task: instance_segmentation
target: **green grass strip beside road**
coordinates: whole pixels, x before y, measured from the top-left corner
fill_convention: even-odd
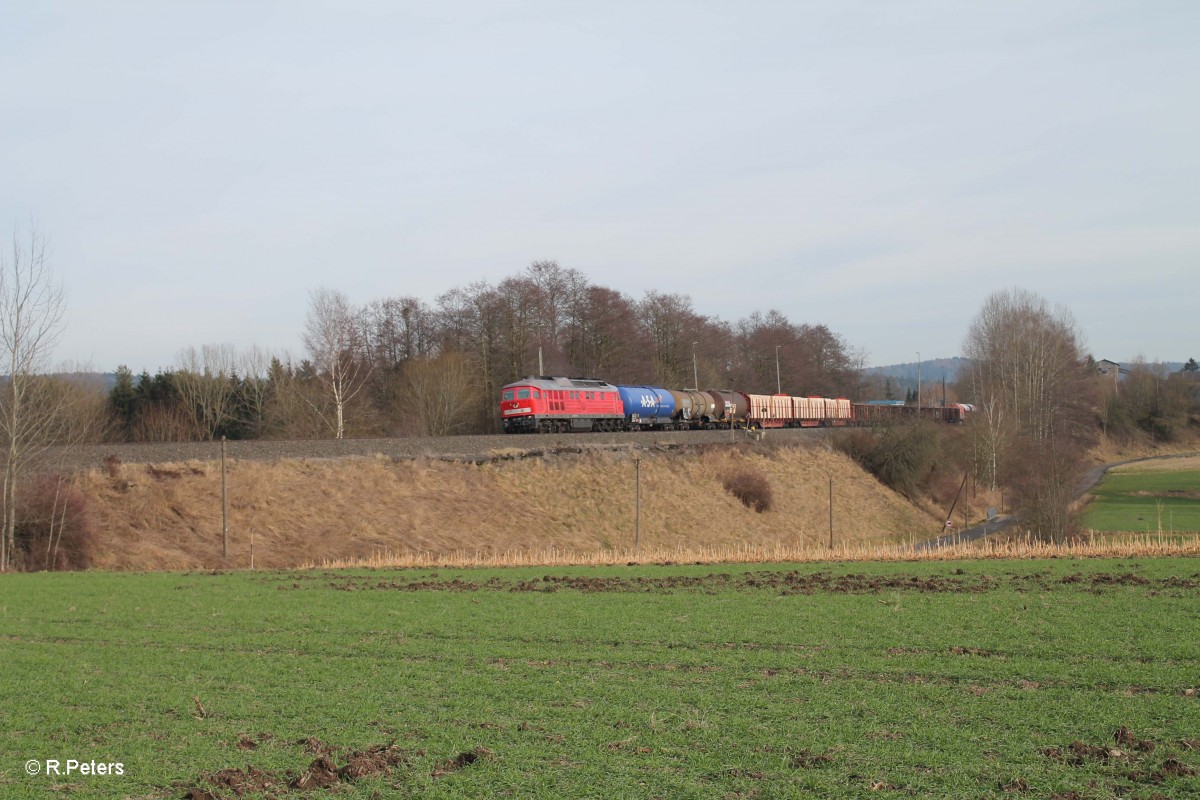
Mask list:
[[[1095,499],[1087,508],[1083,521],[1083,528],[1099,531],[1150,533],[1191,532],[1200,531],[1200,470],[1184,471],[1124,472],[1109,473],[1098,486],[1091,491]]]

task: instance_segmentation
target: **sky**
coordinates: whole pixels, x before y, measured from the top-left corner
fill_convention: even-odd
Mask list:
[[[67,292],[67,321],[55,360],[98,370],[171,368],[185,347],[224,343],[303,355],[301,333],[311,290],[327,286],[358,302],[413,295],[433,304],[443,292],[478,281],[497,282],[547,258],[638,299],[648,290],[687,293],[699,313],[731,321],[776,308],[795,323],[825,324],[877,365],[959,355],[967,328],[990,292],[1019,286],[1073,313],[1087,350],[1098,358],[1182,361],[1200,354],[1200,4],[1193,0],[941,2],[446,2],[135,2],[7,2],[0,14],[0,222],[6,253],[34,227],[48,240],[49,262]]]

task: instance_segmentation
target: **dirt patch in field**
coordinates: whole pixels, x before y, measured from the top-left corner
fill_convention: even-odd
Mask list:
[[[1196,777],[1197,770],[1179,758],[1177,754],[1170,751],[1169,744],[1138,738],[1128,727],[1122,726],[1112,734],[1113,744],[1091,744],[1077,740],[1064,747],[1052,747],[1041,750],[1043,756],[1074,767],[1103,766],[1115,771],[1118,776],[1137,784],[1159,785],[1173,779]]]
[[[253,766],[226,769],[202,775],[191,785],[186,788],[183,797],[187,800],[223,800],[251,795],[279,796],[294,792],[310,796],[314,790],[333,790],[343,784],[352,783],[362,778],[388,774],[394,769],[408,763],[408,755],[393,743],[374,745],[361,750],[347,750],[338,756],[338,750],[313,737],[298,742],[306,752],[317,755],[304,770],[298,773],[292,771],[280,772],[263,770]],[[242,747],[243,743],[249,742],[257,748],[257,743],[247,737],[242,737],[238,744],[239,749],[255,749]]]
[[[229,796],[240,797],[249,794],[272,794],[287,790],[287,781],[274,773],[258,769],[251,766],[244,769],[227,769],[202,776],[197,783],[208,784],[204,787],[198,786],[187,789],[183,797],[187,800],[220,800]]]
[[[1136,750],[1142,752],[1151,752],[1155,749],[1156,745],[1152,740],[1147,740],[1139,739],[1127,728],[1122,725],[1114,734],[1114,740],[1118,745],[1132,750]]]
[[[261,733],[252,737],[248,734],[242,733],[235,745],[240,750],[256,750],[263,743],[269,741],[273,738],[271,734]]]
[[[999,785],[1001,791],[1007,793],[1022,793],[1030,791],[1031,788],[1028,782],[1022,778],[1017,778],[1006,781],[1002,781]]]
[[[826,571],[803,572],[794,571],[756,571],[744,573],[710,573],[701,575],[615,576],[593,577],[589,576],[547,575],[537,579],[506,580],[496,577],[483,581],[473,581],[460,578],[442,579],[426,576],[405,580],[380,580],[367,577],[347,577],[329,581],[325,586],[342,591],[428,591],[461,592],[498,591],[551,593],[562,591],[589,593],[648,593],[744,591],[772,591],[782,595],[839,594],[874,594],[897,591],[927,593],[981,593],[998,590],[1037,591],[1048,592],[1061,587],[1080,587],[1094,592],[1123,587],[1147,588],[1155,592],[1189,593],[1200,589],[1200,573],[1191,576],[1150,579],[1130,573],[1075,574],[1054,578],[1044,575],[964,575],[960,571],[947,575],[874,575],[858,574],[836,575]],[[295,582],[279,584],[278,589],[306,588]]]
[[[460,770],[481,760],[489,760],[494,757],[494,753],[487,748],[481,747],[474,750],[462,752],[457,756],[440,763],[431,776],[436,779]]]
[[[982,657],[991,657],[996,655],[990,651],[983,649],[958,646],[950,647],[950,652],[955,655]]]

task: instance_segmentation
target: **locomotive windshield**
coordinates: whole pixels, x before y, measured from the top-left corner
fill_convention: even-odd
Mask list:
[[[514,392],[511,388],[503,391],[502,399],[505,401],[510,401],[514,399]]]

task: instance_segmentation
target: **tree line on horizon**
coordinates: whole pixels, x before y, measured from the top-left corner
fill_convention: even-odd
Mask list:
[[[448,291],[431,304],[410,296],[383,298],[355,306],[340,292],[324,288],[312,291],[303,336],[306,352],[298,358],[219,345],[186,348],[174,368],[135,376],[121,366],[110,395],[111,437],[122,442],[220,438],[290,438],[487,433],[499,431],[498,398],[501,386],[533,374],[591,376],[620,384],[738,389],[754,392],[856,397],[863,389],[862,356],[823,324],[792,323],[781,311],[756,312],[734,323],[699,314],[686,294],[647,291],[641,299],[590,282],[581,272],[541,260],[494,285],[482,281]]]

